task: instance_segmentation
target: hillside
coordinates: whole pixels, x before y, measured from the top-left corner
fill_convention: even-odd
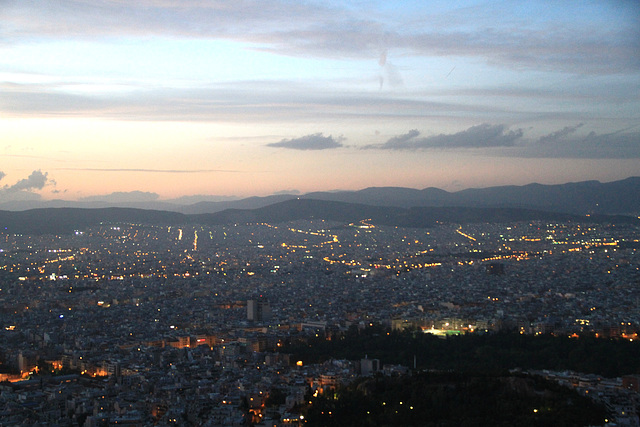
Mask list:
[[[536,220],[549,221],[585,221],[585,216],[528,209],[510,208],[436,207],[415,207],[409,208],[380,206],[298,198],[255,209],[230,209],[210,214],[189,215],[173,212],[124,208],[81,209],[77,208],[60,208],[34,209],[20,212],[0,211],[0,225],[7,233],[20,234],[63,234],[101,224],[136,223],[163,225],[195,224],[212,225],[267,222],[272,223],[280,223],[298,220],[306,220],[321,219],[349,223],[367,219],[379,225],[422,228],[431,227],[438,223],[452,223],[456,224],[475,223],[530,221]],[[639,223],[638,218],[625,216],[591,215],[588,222],[627,223]]]

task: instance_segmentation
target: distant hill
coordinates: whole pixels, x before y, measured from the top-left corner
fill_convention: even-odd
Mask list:
[[[531,220],[584,220],[584,215],[590,215],[590,222],[637,222],[640,215],[640,176],[608,183],[592,181],[554,185],[531,184],[523,186],[506,186],[464,190],[452,193],[435,188],[417,189],[394,187],[373,187],[357,191],[319,192],[299,196],[291,195],[279,195],[185,205],[158,201],[121,203],[118,207],[107,207],[104,202],[68,202],[56,200],[46,202],[45,207],[15,211],[0,203],[0,214],[0,227],[8,232],[25,234],[66,233],[101,223],[205,224],[245,223],[250,222],[282,222],[300,219],[321,219],[349,222],[370,218],[377,224],[410,227],[428,227],[438,222],[460,223],[481,222],[507,222]],[[8,206],[25,208],[39,206],[36,201],[28,201]],[[139,209],[148,206],[152,209]]]
[[[634,177],[623,180],[607,183],[588,181],[555,185],[530,184],[522,186],[502,186],[449,192],[435,188],[416,189],[397,187],[373,187],[355,191],[323,192],[314,192],[299,196],[287,195],[256,197],[234,201],[201,203],[180,209],[184,214],[213,213],[228,209],[253,209],[267,206],[277,202],[296,199],[309,199],[350,203],[378,206],[407,208],[416,207],[449,207],[518,208],[576,214],[617,214],[637,216],[640,214],[640,177]]]
[[[5,233],[20,234],[65,234],[88,227],[102,224],[132,223],[166,225],[181,225],[192,224],[213,225],[262,222],[279,223],[297,220],[328,220],[350,223],[366,219],[378,225],[422,228],[431,227],[438,223],[452,223],[456,224],[507,222],[540,220],[547,221],[584,221],[586,217],[577,215],[516,208],[431,207],[413,207],[409,208],[378,206],[331,201],[297,198],[254,209],[230,209],[220,212],[206,214],[188,215],[175,212],[121,208],[84,209],[74,208],[58,208],[36,209],[19,212],[7,211],[0,211],[0,227]],[[589,222],[640,223],[638,218],[626,216],[591,215]]]
[[[181,204],[181,200],[190,203],[194,198],[175,199],[170,201],[111,202],[101,201],[66,201],[62,200],[40,201],[39,200],[0,202],[0,210],[21,211],[38,208],[102,208],[113,207],[158,210],[177,212],[190,215],[221,212],[230,209],[257,209],[285,201],[299,199],[309,199],[360,204],[365,205],[403,208],[420,207],[452,207],[519,208],[584,215],[589,214],[619,214],[636,216],[640,215],[640,177],[633,177],[622,180],[606,183],[595,181],[588,181],[555,185],[530,184],[522,186],[503,186],[484,188],[468,189],[456,192],[449,192],[435,188],[416,189],[397,187],[373,187],[355,191],[315,192],[302,195],[278,195],[219,201],[204,201],[188,204]]]
[[[482,189],[468,189],[452,194],[454,201],[466,206],[501,206],[526,207],[561,212],[585,214],[589,213],[602,214],[636,214],[640,212],[640,177],[634,177],[623,180],[607,183],[601,183],[597,181],[588,181],[555,185],[530,184],[523,186],[512,186],[494,187]]]
[[[181,207],[180,212],[187,214],[196,214],[220,212],[229,209],[254,209],[263,207],[280,202],[297,198],[299,196],[291,195],[271,195],[273,196],[259,197],[251,197],[239,200],[216,202],[203,202]]]
[[[616,214],[637,215],[640,211],[640,177],[633,177],[624,180],[607,183],[592,181],[554,185],[531,184],[523,186],[503,186],[480,189],[469,189],[451,193],[435,188],[428,188],[421,190],[389,187],[371,188],[350,192],[326,193],[311,193],[301,197],[324,200],[328,200],[384,206],[409,207],[510,207],[579,214]]]

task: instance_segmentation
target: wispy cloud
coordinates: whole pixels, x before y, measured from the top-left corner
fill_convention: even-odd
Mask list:
[[[51,0],[6,1],[0,14],[4,24],[0,34],[0,43],[13,44],[48,38],[88,38],[168,36],[172,37],[234,40],[265,50],[285,55],[351,58],[378,58],[381,50],[393,49],[417,56],[466,57],[480,58],[488,63],[505,65],[510,67],[561,71],[582,74],[606,74],[635,73],[640,66],[640,31],[637,25],[640,8],[636,2],[616,2],[615,6],[600,2],[575,6],[571,15],[564,4],[535,3],[530,7],[540,9],[527,14],[553,17],[548,25],[532,20],[517,20],[520,13],[518,4],[484,4],[481,17],[476,10],[454,7],[435,15],[422,10],[416,12],[409,23],[389,10],[378,10],[367,3],[362,6],[343,7],[329,3],[248,0],[240,2],[212,1],[169,1],[103,2],[87,1],[63,2]],[[616,20],[605,26],[590,21],[597,8],[615,10],[607,16]],[[408,23],[400,27],[396,24],[400,20]],[[499,12],[501,20],[494,18]]]
[[[547,135],[543,136],[539,138],[538,142],[544,144],[555,143],[563,139],[569,135],[575,132],[584,125],[582,122],[577,125],[573,126],[567,126],[562,129],[553,132]]]
[[[578,159],[633,159],[640,158],[640,132],[626,128],[615,132],[601,134],[592,131],[585,135],[577,135],[572,132],[567,133],[568,136],[552,140],[556,143],[542,143],[536,142],[527,144],[504,153],[504,155],[528,158],[555,158]],[[557,132],[562,132],[565,128]]]
[[[399,136],[393,137],[388,140],[383,144],[378,146],[372,145],[365,147],[368,148],[390,148],[394,147],[399,148],[407,148],[412,145],[415,145],[417,141],[417,137],[421,134],[417,129],[413,129],[408,132]]]
[[[523,129],[509,130],[506,125],[493,125],[485,123],[471,127],[463,131],[452,134],[442,134],[425,137],[420,137],[420,132],[414,129],[405,134],[391,138],[382,144],[372,145],[368,145],[362,148],[369,149],[400,150],[413,150],[439,148],[447,149],[468,148],[512,147],[516,141],[523,136]]]
[[[125,172],[158,173],[181,174],[213,173],[222,172],[237,173],[243,171],[236,170],[214,169],[199,169],[191,170],[169,169],[154,169],[132,168],[56,168],[56,170],[78,171],[95,172]]]
[[[584,126],[584,123],[567,126],[536,139],[527,138],[521,128],[510,130],[504,125],[481,124],[453,134],[443,134],[425,137],[421,137],[419,131],[414,129],[404,134],[393,137],[381,144],[365,145],[362,149],[374,149],[404,151],[435,149],[471,149],[492,148],[492,154],[501,156],[527,158],[619,159],[640,158],[640,132],[634,131],[635,126],[608,133],[598,133],[594,131],[580,135],[578,130]],[[502,147],[503,151],[495,151]]]
[[[265,122],[280,121],[305,121],[321,118],[369,118],[373,119],[393,117],[431,117],[435,115],[457,115],[462,114],[483,116],[490,112],[496,115],[507,115],[513,113],[500,108],[487,106],[483,104],[438,102],[426,97],[415,99],[405,96],[378,92],[372,93],[352,91],[348,94],[322,91],[312,84],[302,85],[287,81],[270,81],[252,82],[238,81],[231,84],[217,84],[197,89],[177,89],[155,88],[115,97],[61,93],[56,86],[39,86],[23,85],[8,87],[0,85],[0,113],[10,117],[97,117],[115,120],[154,121],[179,121],[246,122],[251,119]],[[274,86],[282,89],[274,92]]]
[[[267,144],[268,147],[285,148],[299,150],[323,150],[343,147],[342,141],[345,139],[341,136],[336,138],[330,135],[325,137],[321,132],[292,139],[284,139],[279,142]]]

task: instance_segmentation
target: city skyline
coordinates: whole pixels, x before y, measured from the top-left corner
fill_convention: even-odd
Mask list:
[[[542,2],[386,2],[364,1],[346,5],[339,2],[228,2],[147,0],[132,4],[116,1],[7,1],[0,11],[0,132],[1,136],[0,201],[20,199],[55,199],[80,200],[117,194],[160,200],[194,195],[245,196],[336,190],[355,190],[371,186],[436,187],[449,191],[498,185],[551,184],[595,179],[605,182],[640,175],[640,5],[634,1],[557,4]]]

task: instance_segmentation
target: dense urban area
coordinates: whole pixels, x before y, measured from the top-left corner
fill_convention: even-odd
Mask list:
[[[418,352],[393,360],[363,352],[351,358],[326,357],[310,361],[295,348],[321,341],[335,343],[357,334],[427,337],[438,342],[452,342],[465,336],[521,335],[531,339],[553,336],[565,340],[597,340],[633,346],[623,351],[638,355],[640,319],[640,227],[632,224],[594,224],[586,216],[584,222],[528,222],[465,224],[441,224],[427,229],[379,226],[366,218],[350,224],[317,220],[275,224],[261,223],[214,226],[163,226],[115,223],[80,229],[68,235],[0,235],[0,425],[276,425],[346,425],[312,409],[334,391],[367,378],[387,378],[438,370]],[[521,381],[544,378],[606,408],[599,425],[639,425],[638,363],[619,370],[604,365],[599,373],[512,366]],[[420,425],[429,415],[423,412],[414,418],[402,418],[401,425]],[[407,401],[394,402],[395,412],[415,409]],[[530,417],[543,417],[544,408],[529,407]]]

